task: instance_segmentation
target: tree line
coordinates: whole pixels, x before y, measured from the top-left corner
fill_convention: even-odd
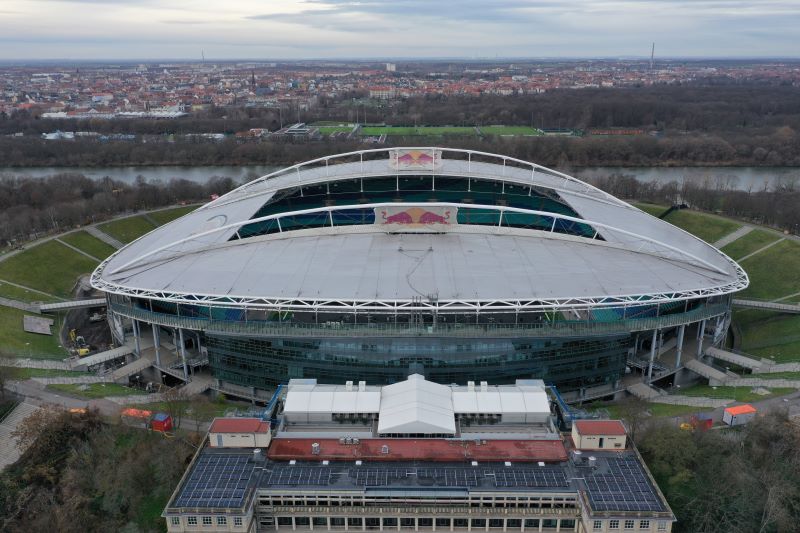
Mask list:
[[[673,532],[733,533],[787,533],[796,531],[800,518],[800,448],[796,445],[800,440],[800,425],[783,410],[777,409],[757,417],[746,426],[733,429],[690,433],[671,426],[650,425],[638,432],[637,445],[678,520]]]
[[[13,176],[0,177],[0,244],[22,242],[49,232],[59,233],[76,227],[108,219],[120,214],[184,203],[205,202],[214,194],[221,195],[233,189],[237,185],[230,177],[213,177],[203,184],[181,179],[164,182],[150,182],[140,177],[132,184],[108,178],[93,180],[81,174],[66,172],[43,178],[32,178]]]

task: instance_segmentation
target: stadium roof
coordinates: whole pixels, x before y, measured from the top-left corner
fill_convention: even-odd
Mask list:
[[[325,310],[352,308],[388,311],[399,308],[432,307],[466,310],[503,306],[513,310],[538,307],[582,307],[646,301],[653,302],[729,293],[747,287],[747,276],[737,264],[710,245],[685,232],[576,179],[525,161],[473,151],[425,148],[432,154],[430,167],[393,167],[390,163],[401,149],[384,149],[333,156],[297,165],[254,181],[141,238],[118,251],[93,273],[92,285],[107,292],[153,297],[171,301],[208,305]],[[261,207],[278,191],[301,185],[380,176],[426,175],[489,179],[548,190],[557,195],[601,235],[601,239],[514,227],[458,224],[439,226],[436,232],[393,231],[377,224],[333,226],[333,206],[315,210],[314,214],[331,219],[331,227],[318,227],[236,239],[239,227],[250,223]],[[433,209],[464,209],[466,205],[436,202],[423,204]],[[506,212],[537,212],[498,206],[479,206]],[[375,203],[364,207],[382,209],[386,204]],[[273,221],[286,215],[270,215]]]

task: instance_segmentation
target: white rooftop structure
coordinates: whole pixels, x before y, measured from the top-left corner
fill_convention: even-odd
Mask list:
[[[330,422],[334,415],[353,415],[378,414],[381,402],[381,387],[368,387],[361,381],[357,386],[350,382],[344,385],[325,385],[317,384],[315,379],[310,380],[291,380],[289,384],[283,412],[288,422],[297,423]]]
[[[515,385],[490,386],[484,381],[478,386],[471,382],[465,387],[459,387],[453,388],[452,395],[453,408],[456,415],[493,415],[500,416],[504,422],[513,423],[544,423],[550,414],[549,401],[545,390],[544,383],[540,380],[518,380]]]
[[[368,420],[378,418],[377,434],[420,434],[453,435],[457,433],[456,417],[479,418],[490,415],[507,424],[544,424],[550,415],[549,401],[542,380],[518,380],[514,385],[492,385],[482,382],[477,386],[471,382],[464,386],[453,385],[447,386],[428,381],[420,374],[412,374],[407,380],[381,387],[367,385],[363,382],[340,385],[318,384],[316,379],[294,379],[289,382],[283,413],[287,423],[303,425],[315,423],[325,424],[334,423],[337,416],[344,420],[364,415]]]
[[[474,151],[429,148],[368,150],[327,157],[293,166],[249,183],[127,245],[99,266],[92,276],[92,285],[106,292],[197,305],[309,311],[363,311],[388,313],[432,308],[457,312],[514,312],[543,309],[572,309],[646,302],[650,304],[733,293],[748,286],[747,274],[733,261],[712,246],[674,226],[561,172],[512,158]],[[448,177],[475,179],[545,191],[579,216],[496,205],[480,205],[430,200],[420,203],[371,201],[367,192],[364,201],[256,216],[267,202],[298,187],[327,185],[331,190],[343,180],[398,179],[423,175],[438,180]],[[500,214],[500,226],[447,222],[436,224],[435,231],[380,223],[334,224],[334,213],[362,209],[385,214],[392,209],[418,209],[422,206],[436,216],[477,208]],[[553,218],[553,228],[531,229],[503,224],[504,216]],[[281,231],[238,239],[242,227],[262,222],[274,224]],[[566,224],[582,224],[596,231],[594,237],[554,231],[557,219]],[[430,165],[397,166],[398,153],[429,154]],[[298,228],[295,221],[304,216],[324,221],[319,226]],[[436,298],[417,298],[422,293]]]
[[[455,434],[456,430],[451,389],[446,386],[427,381],[420,374],[413,374],[405,381],[383,387],[381,391],[381,403],[379,415],[378,433],[382,435],[387,434]]]

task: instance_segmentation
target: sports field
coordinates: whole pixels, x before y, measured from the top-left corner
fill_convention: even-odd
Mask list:
[[[417,136],[468,135],[478,135],[474,127],[462,126],[422,126],[418,127],[408,126],[368,126],[360,128],[359,133],[364,136],[379,136],[384,134],[390,136]]]
[[[543,135],[543,132],[539,129],[526,126],[516,126],[494,125],[489,126],[483,126],[479,127],[481,134],[486,135],[509,136],[538,136]]]

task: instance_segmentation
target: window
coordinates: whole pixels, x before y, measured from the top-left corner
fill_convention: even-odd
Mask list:
[[[290,517],[277,517],[277,522],[279,526],[291,526],[292,524],[292,518]]]
[[[306,516],[299,516],[295,517],[295,525],[298,526],[309,526],[310,522],[310,517]]]
[[[437,528],[444,527],[449,528],[450,526],[450,519],[448,518],[436,518],[435,523]]]
[[[639,529],[645,530],[650,529],[651,525],[649,520],[640,520],[639,525]]]
[[[383,524],[384,528],[390,527],[395,528],[396,528],[397,524],[397,518],[395,517],[385,517],[387,518],[383,518]]]
[[[610,520],[609,523],[609,529],[619,529],[619,520]]]
[[[203,516],[202,519],[202,523],[204,526],[208,526],[212,525],[212,517],[210,516]]]
[[[180,518],[178,517],[171,517],[171,524],[175,526],[180,525]]]
[[[593,523],[593,530],[597,531],[601,531],[602,529],[602,521],[600,520],[594,520]]]
[[[223,516],[218,516],[217,519],[217,525],[227,525],[227,517]]]
[[[362,526],[362,518],[360,517],[350,517],[352,518],[348,518],[348,526],[351,527],[356,527],[361,528]]]
[[[525,519],[525,528],[538,528],[539,526],[540,520],[538,519]]]
[[[503,528],[504,524],[503,523],[503,519],[498,519],[492,518],[494,519],[489,519],[489,527],[492,528]]]
[[[193,516],[191,516],[187,518],[187,525],[197,525],[197,517]]]
[[[472,519],[472,529],[481,528],[479,529],[484,529],[486,526],[486,520],[484,519]]]
[[[624,527],[626,530],[635,528],[634,527],[635,521],[631,519],[629,519],[624,521]]]
[[[659,521],[657,529],[659,530],[657,531],[666,531],[667,529],[667,522],[663,521]]]
[[[522,524],[521,519],[507,519],[507,529],[520,529]]]
[[[324,517],[315,516],[314,518],[313,516],[313,525],[316,526],[327,526],[327,517],[322,516]]]
[[[241,527],[243,524],[243,519],[240,517],[234,517],[234,526]]]
[[[575,520],[569,519],[561,519],[560,523],[560,527],[562,530],[569,529],[574,529],[575,527]]]

